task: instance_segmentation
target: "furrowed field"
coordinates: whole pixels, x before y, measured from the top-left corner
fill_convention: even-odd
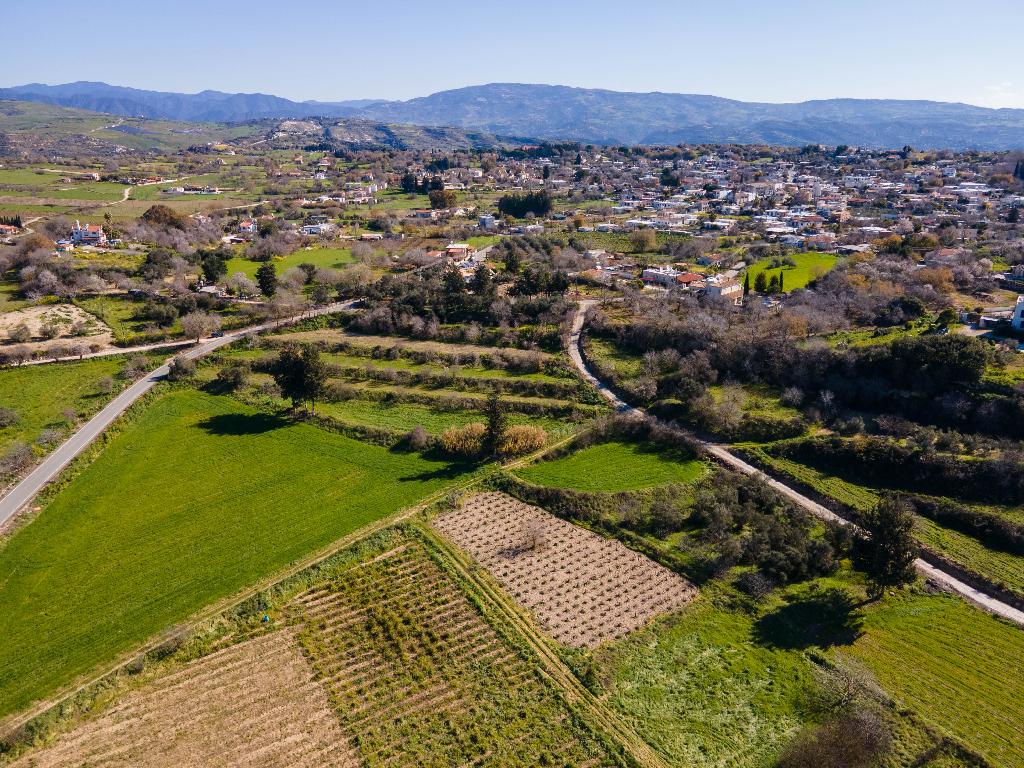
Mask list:
[[[0,613],[6,620],[0,643],[0,715],[15,711],[189,615],[201,607],[244,586],[374,520],[409,505],[460,476],[457,466],[363,444],[348,438],[260,413],[231,399],[177,389],[160,396],[108,443],[101,454],[52,499],[36,520],[13,535],[0,552]]]

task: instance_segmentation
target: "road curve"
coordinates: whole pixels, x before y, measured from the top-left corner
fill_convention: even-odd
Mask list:
[[[781,482],[769,476],[732,453],[723,445],[701,442],[704,451],[720,462],[744,474],[758,477],[793,503],[821,519],[843,525],[852,526],[851,522]],[[919,573],[946,590],[957,594],[973,604],[1024,628],[1024,612],[968,585],[951,574],[919,558],[914,563]],[[587,310],[598,301],[591,299],[580,301],[571,326],[568,353],[571,360],[580,373],[617,411],[629,415],[648,416],[644,410],[630,405],[617,396],[606,384],[597,378],[587,365],[582,354],[581,336]]]
[[[169,363],[165,363],[123,391],[51,453],[24,478],[0,499],[0,530],[77,456],[132,404],[155,386],[169,371]],[[180,355],[184,359],[198,359],[244,336],[286,325],[298,319],[326,314],[352,308],[359,300],[331,304],[305,313],[300,316],[273,321],[227,333],[220,337],[205,340]]]

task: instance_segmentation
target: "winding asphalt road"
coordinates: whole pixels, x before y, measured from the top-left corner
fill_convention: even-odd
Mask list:
[[[150,390],[169,373],[169,363],[165,363],[123,391],[40,463],[19,483],[0,499],[0,530],[77,456],[132,404]],[[359,300],[330,304],[296,316],[226,333],[222,336],[205,340],[180,355],[181,358],[193,360],[204,356],[245,336],[289,324],[299,319],[317,316],[352,308]],[[125,349],[122,354],[133,350]]]
[[[853,526],[851,522],[768,475],[731,453],[726,447],[717,444],[701,442],[704,451],[723,464],[747,475],[757,476],[775,490],[795,504],[821,519],[847,526]],[[946,590],[957,594],[975,605],[1018,625],[1024,628],[1024,612],[976,589],[937,567],[918,558],[915,562],[916,569],[929,580]],[[583,357],[581,347],[581,337],[587,309],[599,302],[589,299],[580,301],[571,327],[568,352],[570,359],[583,377],[619,412],[627,415],[646,416],[645,410],[630,405],[620,398],[589,369]]]

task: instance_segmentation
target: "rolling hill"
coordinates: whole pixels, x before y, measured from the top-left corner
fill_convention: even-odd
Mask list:
[[[170,120],[240,122],[270,118],[355,118],[369,121],[437,127],[446,126],[494,134],[606,144],[751,143],[794,145],[817,143],[867,146],[1006,150],[1024,148],[1024,109],[985,109],[965,104],[927,101],[835,99],[783,104],[745,102],[705,95],[660,93],[633,93],[559,86],[507,83],[464,87],[404,101],[367,100],[334,102],[298,102],[264,94],[231,94],[214,91],[186,94],[142,90],[88,82],[52,86],[36,84],[0,89],[0,99],[17,99],[133,117]]]

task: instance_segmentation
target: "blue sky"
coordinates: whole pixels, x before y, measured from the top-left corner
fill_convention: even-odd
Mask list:
[[[1020,62],[1020,38],[1024,23],[1024,0],[719,0],[707,2],[656,0],[519,0],[515,3],[383,0],[288,1],[183,0],[161,3],[146,0],[16,1],[4,9],[5,34],[0,50],[0,85],[96,80],[143,88],[192,92],[207,89],[270,93],[295,99],[408,98],[460,86],[493,82],[535,82],[623,90],[704,93],[751,101],[781,102],[834,97],[920,98],[1024,109],[1024,67]]]

